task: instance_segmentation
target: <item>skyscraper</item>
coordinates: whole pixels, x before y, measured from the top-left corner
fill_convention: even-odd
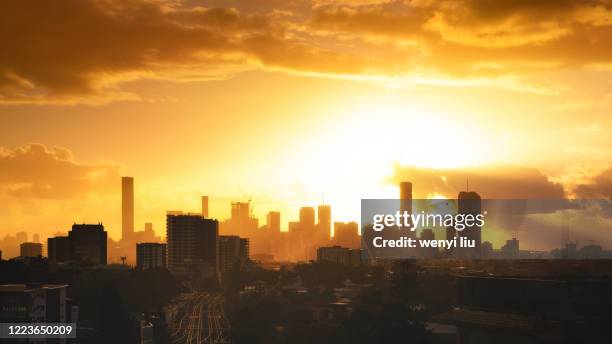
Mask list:
[[[172,273],[187,274],[192,273],[197,271],[209,277],[218,274],[218,238],[219,224],[217,220],[204,218],[199,214],[168,213],[167,218],[167,242],[168,268]]]
[[[267,222],[266,220],[267,229],[272,232],[280,232],[281,228],[280,212],[276,211],[269,211],[267,215]]]
[[[302,229],[306,229],[306,228],[310,229],[314,228],[315,224],[315,209],[312,207],[301,207],[299,213],[299,220],[300,224],[302,227]]]
[[[400,211],[403,215],[406,211],[408,214],[412,214],[412,183],[405,181],[400,183]],[[414,238],[416,237],[416,231],[407,231],[406,236]],[[395,233],[399,235],[399,231]],[[413,222],[410,220],[411,224]]]
[[[405,181],[400,183],[400,211],[401,213],[408,212],[410,215],[412,212],[412,183],[410,182]]]
[[[56,236],[58,237],[48,238],[47,243],[48,258],[50,262],[54,263],[58,263],[67,262],[72,260],[71,243],[69,237],[65,236]]]
[[[89,262],[95,264],[107,264],[107,233],[104,229],[104,225],[100,224],[74,224],[71,231],[69,233],[69,238],[71,246],[71,255],[74,260]]]
[[[25,242],[20,244],[20,256],[23,257],[41,257],[42,255],[42,244],[34,242]]]
[[[202,212],[202,216],[205,218],[208,218],[209,216],[209,197],[207,196],[202,196],[201,199]]]
[[[132,238],[134,231],[134,181],[132,177],[122,177],[122,240],[128,240]]]
[[[160,243],[136,243],[137,261],[137,268],[144,270],[146,269],[166,267],[167,248],[166,244]]]
[[[475,216],[482,213],[482,203],[480,195],[475,192],[464,191],[459,193],[458,198],[458,213],[461,214],[466,215],[470,214]],[[479,259],[481,250],[481,231],[480,227],[474,225],[472,226],[466,226],[466,228],[459,232],[459,236],[465,237],[469,240],[474,240],[475,246],[475,255],[471,256]]]
[[[318,215],[318,223],[319,229],[323,234],[325,238],[329,239],[331,236],[331,205],[319,205],[317,210],[318,210],[317,217]]]

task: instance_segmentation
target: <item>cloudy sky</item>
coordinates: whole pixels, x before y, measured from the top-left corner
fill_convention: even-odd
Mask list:
[[[136,177],[136,228],[153,221],[158,232],[163,234],[165,210],[197,211],[199,194],[211,195],[213,216],[226,217],[230,200],[253,198],[257,216],[275,208],[283,212],[283,222],[297,217],[298,206],[332,203],[336,220],[359,219],[359,198],[396,196],[398,180],[413,180],[416,197],[454,196],[470,177],[470,187],[488,198],[612,198],[612,140],[608,137],[612,118],[612,1],[531,0],[459,0],[445,1],[219,0],[215,1],[71,0],[43,1],[25,0],[0,2],[0,205],[0,236],[24,230],[45,236],[81,221],[103,221],[113,238],[120,234],[120,175]]]

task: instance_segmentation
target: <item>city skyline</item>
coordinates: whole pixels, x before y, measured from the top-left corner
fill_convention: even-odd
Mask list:
[[[399,181],[413,181],[415,198],[454,197],[464,189],[466,177],[483,198],[612,198],[612,144],[607,135],[611,124],[612,98],[609,92],[611,9],[607,2],[556,2],[499,4],[469,0],[455,2],[350,0],[272,1],[256,5],[244,0],[225,2],[204,0],[198,6],[189,1],[110,1],[60,1],[49,11],[16,3],[2,3],[0,14],[16,27],[0,27],[0,35],[12,44],[0,65],[0,205],[0,237],[23,230],[49,236],[75,222],[105,223],[112,238],[121,237],[122,224],[117,181],[121,176],[135,176],[134,231],[141,231],[148,221],[160,236],[166,210],[200,211],[199,196],[210,195],[210,216],[228,218],[230,202],[253,199],[255,216],[263,220],[270,209],[281,211],[284,219],[297,219],[300,206],[332,203],[334,220],[346,222],[357,218],[360,198],[394,198]],[[44,55],[44,65],[31,62]]]

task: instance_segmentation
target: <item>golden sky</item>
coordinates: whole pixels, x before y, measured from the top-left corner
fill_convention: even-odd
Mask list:
[[[121,0],[0,1],[0,236],[22,230],[45,235],[67,230],[74,221],[103,222],[113,238],[120,234],[120,175],[136,177],[136,228],[141,230],[144,222],[154,222],[157,233],[163,234],[165,210],[198,211],[199,195],[210,194],[212,215],[224,218],[229,213],[229,201],[253,197],[256,214],[261,217],[269,210],[281,210],[283,222],[296,218],[299,206],[331,202],[336,220],[358,220],[360,198],[395,197],[399,180],[413,180],[416,197],[455,196],[469,175],[471,188],[490,198],[542,198],[571,197],[612,198],[612,140],[608,137],[612,121],[612,1],[526,0],[379,1],[283,0],[165,1]]]

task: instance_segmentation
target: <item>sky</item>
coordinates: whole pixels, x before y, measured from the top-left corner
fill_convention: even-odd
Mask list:
[[[612,121],[612,2],[555,0],[501,2],[490,0],[416,1],[246,0],[207,1],[79,0],[0,2],[0,171],[0,236],[24,230],[44,236],[67,230],[73,222],[103,222],[111,237],[120,237],[120,176],[135,177],[136,229],[142,229],[145,222],[153,222],[157,234],[164,235],[166,210],[199,211],[199,195],[210,195],[212,216],[227,218],[231,200],[253,200],[255,214],[262,219],[268,210],[281,210],[283,223],[297,218],[298,207],[326,202],[333,205],[333,219],[341,221],[359,220],[360,198],[397,197],[399,180],[413,181],[415,197],[455,197],[467,182],[485,198],[612,198],[612,141],[608,137]]]

